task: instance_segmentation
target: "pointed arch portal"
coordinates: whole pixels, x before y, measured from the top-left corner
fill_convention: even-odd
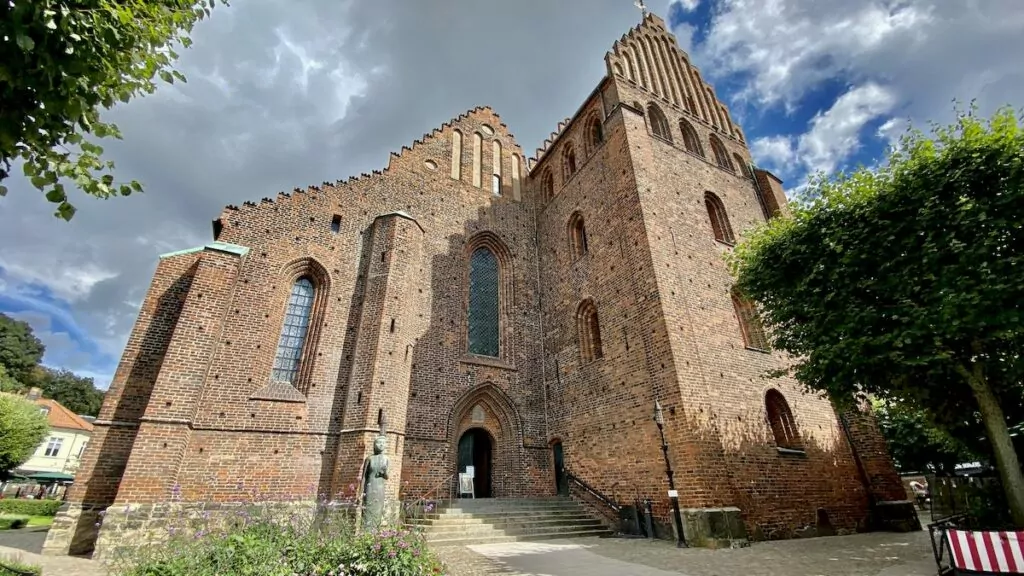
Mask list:
[[[505,497],[517,495],[522,492],[523,487],[519,481],[522,475],[522,428],[518,413],[510,398],[496,385],[488,382],[470,389],[456,402],[449,417],[450,465],[453,473],[465,473],[467,466],[474,466],[474,487],[477,497]]]

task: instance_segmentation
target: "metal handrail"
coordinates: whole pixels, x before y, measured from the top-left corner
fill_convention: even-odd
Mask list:
[[[574,482],[601,502],[612,509],[617,513],[621,510],[621,506],[617,504],[610,498],[588,484],[567,469],[563,469],[567,479],[568,479]]]
[[[447,482],[449,485],[449,500],[454,500],[454,485],[453,480],[457,473],[452,473],[443,480],[434,485],[432,488],[411,503],[404,505],[407,510],[415,510],[418,504],[420,506],[429,501],[429,497],[433,494]]]

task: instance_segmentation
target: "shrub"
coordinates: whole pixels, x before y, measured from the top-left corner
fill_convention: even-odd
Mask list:
[[[21,515],[0,515],[0,530],[17,529],[25,527],[29,520],[29,516]]]
[[[0,558],[0,576],[42,576],[42,568],[38,566],[24,563],[18,558],[11,556]]]
[[[61,500],[51,500],[13,499],[4,499],[0,501],[0,513],[19,514],[33,516],[54,516],[62,504]]]
[[[185,506],[170,515],[164,533],[157,534],[149,543],[136,541],[112,553],[113,573],[123,576],[213,576],[227,574],[238,576],[331,576],[344,574],[351,576],[432,576],[445,574],[443,564],[428,550],[420,533],[408,530],[383,530],[376,532],[357,533],[353,506],[339,506],[323,502],[317,504],[253,502],[241,505],[234,511],[211,517],[208,512],[188,511]]]

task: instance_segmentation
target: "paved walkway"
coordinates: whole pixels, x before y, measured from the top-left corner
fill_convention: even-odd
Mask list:
[[[452,576],[856,576],[932,576],[935,572],[927,532],[905,534],[877,533],[759,543],[738,550],[676,549],[671,542],[607,538],[591,538],[483,545],[439,547],[437,551],[450,567]],[[41,556],[33,551],[20,550],[11,546],[17,544],[36,551],[42,542],[38,535],[20,531],[0,535],[0,557],[15,556],[26,562],[43,566],[45,576],[107,576],[104,567],[95,561],[61,556]]]
[[[461,548],[451,547],[438,549],[455,576],[497,575],[522,576],[713,576],[930,576],[936,572],[926,531],[906,534],[878,533],[760,543],[738,550],[676,549],[671,542],[622,539],[585,539],[479,545]]]

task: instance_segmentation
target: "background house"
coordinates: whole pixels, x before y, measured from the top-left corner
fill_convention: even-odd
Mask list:
[[[40,390],[34,387],[29,393],[28,398],[39,406],[47,416],[50,431],[30,459],[12,472],[17,475],[46,486],[48,493],[53,494],[57,492],[61,484],[69,483],[73,480],[83,453],[89,441],[94,426],[83,417],[76,414],[55,400],[40,397]]]

